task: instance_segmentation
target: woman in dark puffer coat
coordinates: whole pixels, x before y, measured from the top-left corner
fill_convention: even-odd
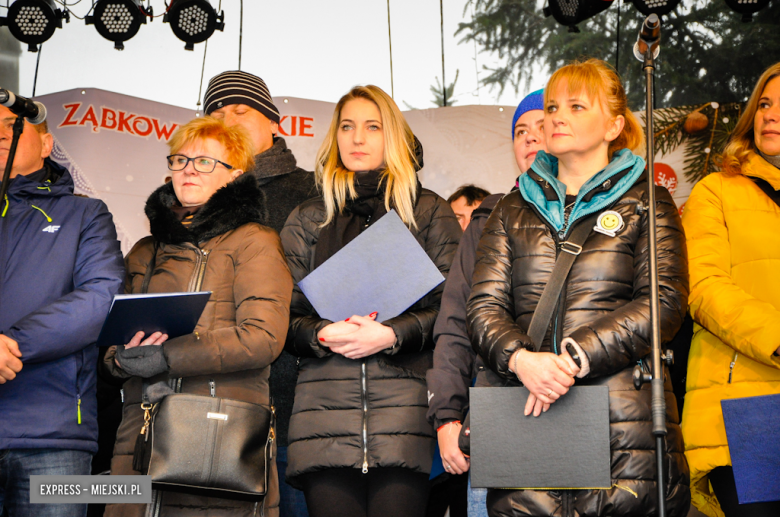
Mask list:
[[[658,513],[650,383],[637,392],[632,383],[632,367],[650,354],[647,211],[647,186],[644,161],[629,150],[641,145],[641,129],[626,105],[625,93],[616,73],[601,61],[591,60],[563,67],[553,75],[545,91],[545,136],[550,154],[539,153],[530,171],[519,179],[519,190],[504,197],[491,214],[480,242],[468,311],[468,323],[473,345],[490,369],[481,381],[488,385],[517,385],[519,380],[530,392],[524,413],[539,416],[575,384],[606,385],[609,390],[612,489],[601,490],[489,490],[487,505],[491,516],[558,516],[562,517],[649,516]],[[686,309],[688,287],[684,235],[676,207],[667,190],[656,186],[661,339],[668,342],[681,325]],[[542,292],[550,276],[561,244],[577,224],[593,224],[590,214],[599,214],[597,224],[615,233],[591,232],[570,272],[552,326],[537,354],[526,332]],[[667,418],[666,490],[667,516],[686,516],[690,504],[689,479],[675,399],[667,377],[666,390]],[[580,368],[566,350],[574,351],[582,363]]]
[[[294,288],[286,350],[300,358],[294,408],[290,424],[287,481],[304,490],[310,516],[423,516],[426,508],[429,476],[435,442],[433,429],[426,419],[427,403],[425,373],[432,363],[432,333],[443,288],[441,284],[399,316],[378,324],[375,314],[353,316],[346,321],[333,322],[320,318],[298,287]],[[316,178],[323,195],[302,204],[290,215],[282,232],[282,242],[295,283],[302,279],[393,207],[442,274],[446,276],[462,231],[449,205],[436,194],[420,187],[416,172],[422,165],[422,150],[392,99],[376,86],[356,87],[338,102],[329,132],[317,157]],[[344,271],[344,282],[350,282],[350,271]],[[365,314],[376,309],[366,306]]]

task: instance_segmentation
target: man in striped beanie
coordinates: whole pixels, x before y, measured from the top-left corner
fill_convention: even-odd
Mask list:
[[[226,71],[210,79],[204,99],[204,108],[206,115],[221,119],[229,126],[242,126],[249,134],[255,148],[255,168],[251,171],[257,178],[266,197],[267,216],[266,225],[280,233],[288,216],[300,204],[318,194],[313,173],[299,168],[292,152],[287,148],[285,140],[277,135],[280,116],[266,84],[261,78],[243,71]],[[272,366],[270,377],[270,393],[276,409],[277,465],[279,473],[280,502],[279,507],[281,517],[307,517],[304,494],[284,483],[288,429],[293,403],[297,373],[296,359],[284,350]]]

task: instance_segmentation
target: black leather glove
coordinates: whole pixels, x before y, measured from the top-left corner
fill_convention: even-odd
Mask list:
[[[166,372],[169,368],[167,360],[164,353],[164,349],[162,345],[155,345],[139,346],[128,349],[123,345],[118,345],[116,353],[116,358],[118,361],[121,369],[131,375],[145,378],[149,378],[161,373]]]

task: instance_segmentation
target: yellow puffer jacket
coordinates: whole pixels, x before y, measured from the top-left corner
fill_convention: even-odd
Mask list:
[[[780,347],[780,274],[780,209],[748,176],[761,178],[780,190],[780,171],[755,153],[743,168],[744,175],[728,176],[718,173],[712,174],[697,184],[686,204],[682,219],[687,239],[690,280],[689,306],[695,325],[688,364],[687,391],[682,420],[682,428],[691,477],[692,503],[709,517],[724,517],[709,483],[708,474],[714,467],[731,465],[720,400],[780,393],[780,358],[773,353]]]

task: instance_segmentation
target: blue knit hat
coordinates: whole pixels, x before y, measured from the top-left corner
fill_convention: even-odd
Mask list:
[[[511,128],[512,134],[512,138],[514,141],[515,130],[515,126],[519,118],[528,111],[537,110],[543,110],[544,106],[544,100],[543,89],[540,89],[529,94],[520,102],[514,114]]]

